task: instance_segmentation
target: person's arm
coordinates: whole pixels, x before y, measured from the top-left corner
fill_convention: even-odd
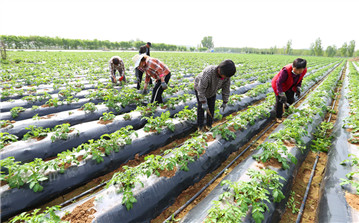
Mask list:
[[[230,87],[231,81],[230,83],[230,78],[226,78],[228,79],[224,82],[222,89],[222,99],[224,104],[227,104],[229,99],[230,93]]]
[[[283,92],[282,84],[286,81],[288,77],[288,73],[286,69],[283,69],[280,74],[279,77],[276,82],[278,94]]]
[[[146,89],[148,84],[149,84],[149,83],[151,79],[150,75],[146,72],[145,80],[144,89]]]
[[[209,75],[205,69],[202,73],[201,78],[199,80],[197,87],[198,97],[200,102],[203,103],[207,103],[207,99],[205,95],[205,93],[208,87],[209,83]]]

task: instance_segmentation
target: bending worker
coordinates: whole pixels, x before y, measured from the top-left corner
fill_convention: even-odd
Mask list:
[[[140,88],[140,87],[142,80],[143,75],[143,71],[137,68],[136,67],[135,72],[137,83],[137,90],[141,89]],[[147,42],[146,45],[141,46],[139,50],[139,54],[147,54],[145,55],[150,56],[150,51],[151,43],[149,42]],[[150,85],[152,85],[152,78],[150,81]]]
[[[307,71],[306,64],[307,66],[307,60],[300,58],[296,58],[291,65],[289,64],[282,68],[282,69],[272,80],[272,87],[276,96],[276,106],[275,104],[276,112],[276,121],[280,123],[282,122],[283,108],[283,104],[285,104],[285,108],[288,109],[288,106],[294,102],[294,94],[299,98],[301,93],[301,86],[302,80]]]
[[[110,76],[112,83],[117,83],[116,74],[116,70],[119,72],[120,76],[121,77],[117,80],[121,82],[122,81],[126,82],[125,73],[125,69],[123,61],[119,56],[114,56],[110,59],[109,64]]]
[[[144,85],[143,94],[147,94],[148,92],[147,88],[149,83],[150,83],[151,77],[156,81],[156,83],[153,89],[152,96],[150,103],[156,102],[161,103],[163,103],[162,94],[165,89],[167,89],[167,85],[170,79],[171,75],[170,71],[166,65],[164,63],[157,59],[148,56],[144,54],[139,54],[141,55],[135,55],[132,59],[135,64],[135,68],[137,68],[146,72],[145,84]]]
[[[228,101],[230,93],[230,77],[234,75],[236,71],[235,63],[231,60],[223,60],[218,66],[214,65],[207,66],[195,79],[194,87],[198,105],[197,108],[197,122],[199,131],[207,131],[212,128],[213,118],[217,91],[222,88],[222,97],[223,103],[221,107],[224,110]],[[204,111],[208,112],[207,113],[206,127],[204,127]]]

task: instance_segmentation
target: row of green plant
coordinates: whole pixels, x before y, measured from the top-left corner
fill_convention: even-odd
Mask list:
[[[201,135],[197,136],[194,136],[185,142],[182,146],[173,149],[169,149],[164,152],[164,156],[156,155],[149,155],[145,157],[145,161],[138,165],[134,167],[123,166],[124,171],[119,172],[115,173],[111,179],[107,184],[107,188],[112,185],[116,187],[118,193],[123,193],[122,202],[126,207],[129,211],[133,207],[133,203],[137,202],[136,198],[134,197],[133,190],[137,184],[144,186],[140,176],[143,175],[149,177],[153,174],[160,176],[160,171],[173,171],[177,166],[180,170],[189,171],[188,166],[189,162],[193,162],[197,156],[197,158],[204,152],[207,146],[206,139],[207,135]]]
[[[221,182],[222,186],[227,186],[228,190],[220,195],[219,200],[213,202],[214,206],[208,211],[208,215],[204,222],[208,223],[212,223],[216,222],[220,223],[243,222],[243,218],[249,213],[250,213],[255,222],[259,223],[264,220],[264,214],[269,208],[265,202],[270,202],[270,199],[278,203],[285,198],[281,190],[284,185],[280,182],[286,180],[273,170],[267,169],[259,170],[249,169],[247,173],[249,180],[236,181],[234,182],[227,180]]]
[[[48,173],[52,171],[57,171],[60,173],[64,173],[66,168],[70,165],[74,164],[78,165],[80,160],[84,160],[88,157],[99,163],[103,162],[103,156],[111,154],[113,151],[118,152],[122,146],[132,143],[132,134],[137,135],[132,129],[132,126],[127,126],[111,134],[103,134],[100,139],[96,140],[90,139],[88,143],[84,143],[70,151],[68,150],[58,154],[57,158],[47,161],[37,158],[33,161],[28,163],[22,163],[18,161],[15,161],[14,157],[8,157],[0,161],[1,166],[7,170],[7,173],[2,171],[0,179],[8,184],[12,188],[19,188],[27,184],[35,192],[42,191],[43,187],[41,184],[42,181],[45,181],[49,179]],[[61,137],[61,135],[57,135],[56,137]]]
[[[48,133],[52,133],[51,137],[51,141],[54,142],[57,140],[65,140],[68,138],[68,134],[76,129],[70,128],[70,124],[68,123],[63,123],[65,124],[57,125],[53,128],[49,128],[37,127],[33,125],[29,126],[24,129],[29,130],[23,137],[22,139],[23,141],[34,138],[39,139],[45,138],[48,134]],[[4,148],[7,145],[13,142],[14,142],[18,141],[18,137],[12,134],[10,134],[6,132],[1,132],[3,133],[0,133],[1,138],[0,141],[0,149]]]
[[[345,122],[344,127],[350,130],[351,135],[348,141],[354,144],[359,144],[359,72],[355,68],[352,63],[350,63],[348,79],[349,79],[349,91],[346,97],[349,101],[349,106],[350,112],[348,117],[343,121]],[[349,154],[347,159],[341,162],[342,165],[347,165],[351,166],[351,171],[346,174],[346,179],[342,179],[340,185],[344,185],[348,184],[352,186],[352,187],[356,189],[356,192],[359,196],[359,179],[358,181],[359,173],[359,157],[354,154]]]
[[[66,58],[60,53],[50,53],[48,56],[41,59],[41,63],[37,63],[35,67],[33,63],[27,64],[25,63],[21,66],[16,67],[11,64],[6,65],[4,75],[8,76],[8,73],[15,73],[10,80],[14,80],[17,76],[25,79],[27,84],[39,84],[35,80],[39,79],[43,84],[53,83],[57,90],[61,84],[70,84],[69,77],[71,81],[78,81],[72,73],[80,73],[81,69],[87,71],[84,73],[88,76],[86,79],[93,83],[101,77],[107,78],[107,76],[100,71],[99,67],[106,67],[107,65],[108,58],[104,57],[99,60],[91,58],[87,55],[84,55],[88,61],[82,59],[83,55],[77,54],[74,56],[69,53],[67,54],[71,57]],[[174,71],[179,70],[178,65],[188,64],[190,66],[197,66],[200,68],[195,70],[191,69],[184,69],[186,73],[191,72],[195,74],[199,73],[204,68],[204,64],[211,64],[211,58],[199,59],[204,55],[202,55],[194,62],[188,63],[188,57],[193,55],[183,54],[183,56],[176,55],[176,57],[170,57],[166,56],[160,59],[163,61]],[[237,76],[253,71],[258,72],[258,68],[268,69],[268,65],[270,63],[269,72],[275,71],[281,65],[289,62],[288,59],[279,57],[273,57],[274,60],[264,63],[262,62],[262,58],[246,60],[245,63],[252,63],[248,66],[242,66]],[[125,55],[124,60],[126,67],[132,66],[131,53],[120,53]],[[320,64],[325,61],[314,58],[310,61],[314,64]],[[8,85],[10,89],[11,85],[16,86],[22,83],[20,82],[9,82]],[[220,59],[214,58],[213,59],[214,64],[220,62]],[[54,63],[54,61],[61,61],[61,63]],[[261,71],[261,75],[267,71]],[[18,52],[16,54],[23,54],[25,53]],[[28,59],[34,56],[30,56],[27,56]],[[72,61],[70,66],[68,61]],[[53,75],[48,75],[50,71]],[[52,55],[56,55],[55,59]],[[243,59],[242,61],[237,63],[243,63]],[[130,73],[130,69],[126,70]],[[282,58],[278,60],[275,58]],[[274,62],[276,65],[272,66]],[[133,75],[126,75],[131,77]],[[236,76],[232,79],[235,80]],[[253,75],[259,75],[254,73]],[[54,78],[49,78],[49,76]]]
[[[341,162],[341,165],[347,165],[351,166],[352,169],[353,170],[346,174],[347,179],[342,178],[339,180],[343,181],[339,184],[341,185],[344,185],[349,184],[354,188],[356,189],[356,194],[358,194],[359,196],[359,183],[358,179],[359,175],[359,157],[354,154],[348,154],[349,158]]]
[[[286,119],[283,123],[284,128],[277,132],[270,135],[269,138],[272,140],[259,145],[257,149],[262,149],[262,152],[253,156],[257,161],[266,162],[271,159],[274,159],[281,163],[284,169],[289,169],[289,162],[295,163],[297,162],[296,158],[288,151],[288,145],[295,145],[302,150],[306,148],[302,138],[308,135],[307,129],[308,124],[312,123],[312,118],[317,114],[323,115],[331,108],[327,107],[325,98],[329,98],[335,96],[333,91],[340,75],[341,68],[337,67],[322,83],[316,90],[309,95],[306,104],[306,106],[300,109],[292,109],[293,115]]]
[[[350,129],[351,135],[350,139],[349,140],[350,143],[358,144],[359,142],[359,86],[359,73],[354,67],[352,63],[348,63],[350,64],[349,69],[349,89],[350,89],[346,97],[349,101],[350,111],[350,115],[343,121],[345,122],[344,127]]]

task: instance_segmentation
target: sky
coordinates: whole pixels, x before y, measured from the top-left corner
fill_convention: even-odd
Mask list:
[[[0,0],[0,35],[18,35],[27,36],[34,35],[78,39],[121,41],[140,40],[147,42],[171,44],[189,46],[197,46],[205,36],[213,36],[214,47],[253,47],[257,48],[284,47],[288,41],[292,39],[292,49],[308,49],[317,38],[321,38],[324,50],[328,45],[342,46],[344,42],[356,41],[356,50],[359,50],[359,0],[235,0],[153,0],[149,1],[137,0]]]

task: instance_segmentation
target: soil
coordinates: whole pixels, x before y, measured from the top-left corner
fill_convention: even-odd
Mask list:
[[[345,195],[346,200],[349,205],[354,209],[358,210],[359,212],[359,195],[355,194],[353,194],[346,192]]]
[[[308,196],[302,216],[301,222],[316,222],[317,209],[320,198],[320,185],[322,181],[327,162],[327,153],[319,153],[319,159],[316,167],[315,172]],[[292,189],[295,193],[295,202],[297,202],[296,208],[299,208],[304,196],[306,189],[316,157],[317,153],[310,151],[307,157],[300,168],[294,180],[293,184]],[[295,222],[298,214],[297,213],[293,214],[291,209],[287,208],[282,216],[280,223]],[[337,119],[337,115],[333,114],[327,113],[324,120],[328,120],[330,116],[330,122],[334,124]],[[340,100],[341,95],[338,95],[336,102],[333,109],[338,112],[339,98]],[[359,203],[357,198],[353,199],[354,203]],[[332,130],[327,132],[327,135],[331,135]],[[340,93],[341,87],[335,89]],[[343,74],[342,79],[343,81],[344,76]]]
[[[71,165],[71,163],[67,163],[67,161],[64,165],[65,170],[66,169],[70,167]],[[62,167],[63,163],[62,165],[61,163],[57,166]]]
[[[7,184],[7,182],[5,181],[0,181],[0,186],[3,186]]]
[[[352,59],[349,59],[349,61],[359,61],[359,57],[356,57]]]
[[[42,139],[46,138],[46,136],[43,136],[39,137],[34,138],[38,141],[42,140]]]
[[[174,166],[173,170],[159,170],[160,176],[161,177],[163,177],[170,178],[174,176],[177,170],[176,166],[175,168]]]
[[[94,218],[93,214],[97,211],[93,208],[94,206],[93,202],[95,201],[95,198],[92,198],[81,205],[76,207],[72,212],[62,217],[61,220],[66,221],[68,221],[72,223],[91,223],[93,218]]]
[[[100,124],[105,125],[113,122],[113,120],[109,120],[105,121],[103,120],[101,120],[96,123]]]
[[[290,141],[284,140],[283,142],[285,146],[288,146],[286,147],[291,148],[295,146],[295,143]]]
[[[40,119],[49,119],[54,116],[56,115],[54,114],[50,114],[45,116],[40,117]]]
[[[204,178],[195,184],[191,186],[185,190],[180,194],[172,205],[165,210],[158,216],[151,221],[151,223],[161,223],[170,216],[189,200],[192,197],[199,191],[219,173],[246,148],[253,142],[251,141],[246,144],[246,145],[242,146],[239,150],[233,153],[229,156],[227,160],[222,163],[221,166],[211,173],[207,174]],[[264,141],[270,133],[270,132],[274,130],[277,125],[276,124],[244,153],[233,165],[229,167],[227,171],[215,181],[205,190],[190,204],[180,213],[175,217],[178,219],[183,217],[195,206],[209,194],[223,179],[227,175],[232,171],[234,167],[240,163],[249,156],[256,147]],[[258,133],[259,136],[262,132]],[[252,138],[256,138],[256,136]]]
[[[83,159],[83,155],[81,155],[77,157],[77,159],[80,163]]]
[[[49,107],[51,107],[47,104],[45,104],[41,105],[42,108]]]
[[[301,221],[303,223],[311,223],[316,221],[316,213],[318,205],[320,198],[320,184],[322,180],[326,165],[327,161],[327,153],[320,153],[318,162],[316,167],[315,172],[308,196],[303,213]],[[309,179],[311,174],[312,168],[316,158],[317,153],[310,151],[306,159],[301,166],[293,183],[292,189],[295,193],[294,199],[296,204],[296,208],[300,209],[300,205],[303,199]],[[297,217],[298,213],[293,214],[291,209],[287,208],[285,212],[282,216],[280,223],[288,223],[295,222]]]
[[[207,137],[206,142],[211,142],[215,140],[216,139],[214,139],[212,134],[208,134]]]
[[[237,131],[233,128],[235,127],[230,126],[228,129],[232,132],[236,132]]]
[[[192,186],[191,186],[180,194],[172,205],[150,222],[152,223],[157,223],[162,222],[170,216],[176,211],[184,204],[206,184],[215,176],[243,150],[242,148],[246,148],[252,142],[250,141],[238,151],[231,154],[227,160],[223,162],[221,166],[211,173],[207,174],[202,180]],[[233,168],[241,162],[253,152],[272,132],[280,123],[276,123],[255,143],[251,147],[250,149],[229,168],[227,172],[220,177],[211,185],[198,197],[190,204],[180,213],[176,217],[177,220],[183,217],[195,206],[209,194]],[[321,157],[318,162],[317,169],[312,185],[315,185],[318,195],[319,189],[319,184],[321,180],[324,171],[327,158],[326,159],[326,154],[321,153]],[[314,216],[302,216],[303,222],[313,222],[315,216],[315,206],[311,205],[309,200],[313,198],[315,193],[313,189],[312,189],[307,201],[307,205],[304,211],[308,212],[307,209],[310,208],[311,212]],[[282,165],[275,160],[270,160],[266,165]],[[225,117],[221,120],[213,125],[214,126],[221,124],[225,121]],[[311,171],[305,170],[305,174],[309,175],[306,179],[309,179],[310,174]],[[295,222],[296,218],[291,218],[289,221],[281,221],[284,222]],[[301,103],[297,103],[294,107],[299,107]],[[311,89],[315,89],[320,82]],[[292,212],[287,211],[288,215]],[[295,200],[299,200],[297,196]],[[304,220],[309,218],[309,221]],[[259,136],[262,132],[258,134]],[[306,183],[304,189],[305,191]],[[238,112],[234,114],[233,115],[237,114]],[[253,139],[257,137],[255,136]]]
[[[143,162],[145,157],[152,154],[155,155],[160,155],[164,151],[168,149],[172,148],[182,143],[193,136],[187,136],[187,137],[179,139],[171,143],[148,154],[140,156],[139,154],[136,154],[134,158],[126,163],[121,165],[119,168],[107,174],[92,180],[84,185],[80,187],[75,189],[68,193],[58,197],[50,202],[43,204],[40,208],[44,210],[48,207],[55,205],[58,205],[96,186],[111,179],[116,172],[123,171],[123,166],[126,165],[130,167],[136,166]],[[103,188],[101,187],[92,192],[76,200],[77,201],[81,200],[101,190]],[[170,176],[175,172],[171,171],[163,171],[163,176]]]
[[[258,166],[261,170],[262,169],[265,167],[271,166],[275,168],[279,168],[278,169],[282,168],[282,164],[281,163],[276,160],[278,159],[272,158],[268,160],[264,163],[260,161],[259,162],[260,165]]]

